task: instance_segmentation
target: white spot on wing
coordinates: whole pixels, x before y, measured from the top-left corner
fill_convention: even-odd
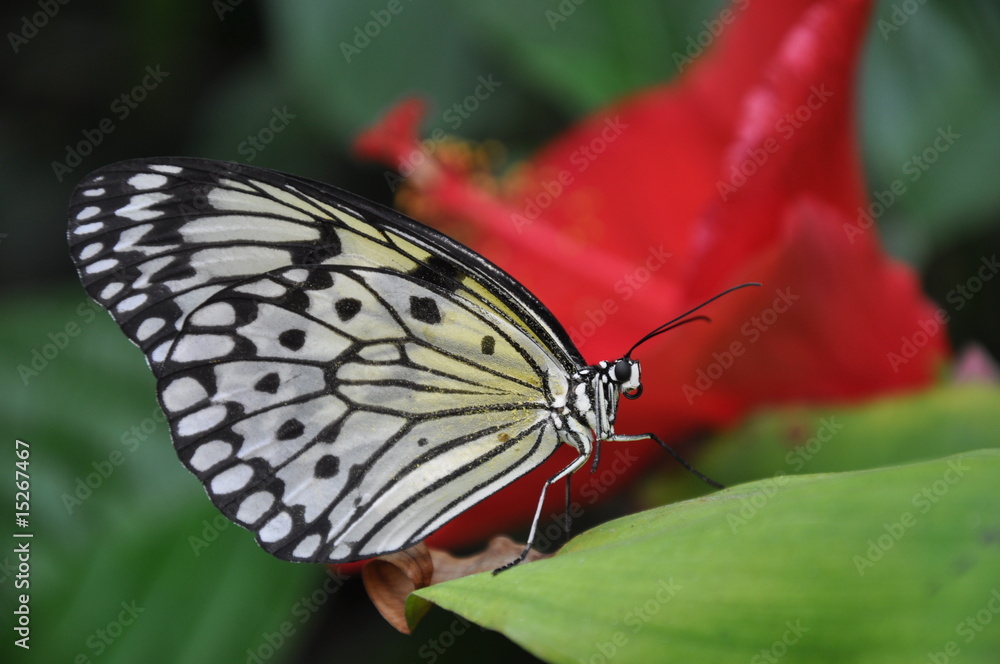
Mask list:
[[[206,390],[199,381],[190,377],[181,377],[170,382],[160,395],[164,406],[168,411],[177,412],[190,407],[208,397]]]
[[[205,471],[228,458],[232,453],[232,445],[226,442],[216,440],[205,443],[199,446],[191,458],[190,465],[199,471]]]
[[[189,321],[194,324],[200,326],[232,326],[236,321],[236,311],[230,304],[223,302],[217,302],[205,306],[197,310],[191,314]]]
[[[311,534],[301,540],[294,550],[291,556],[298,558],[311,558],[315,553],[321,542],[321,537],[317,534]]]
[[[225,406],[216,404],[187,415],[178,422],[177,427],[177,433],[182,436],[192,436],[203,432],[221,423],[225,418],[227,411]]]
[[[144,194],[138,194],[131,197],[129,204],[119,209],[114,213],[118,216],[125,217],[137,221],[143,221],[164,215],[163,211],[150,210],[149,207],[170,198],[169,194],[157,193],[146,193]]]
[[[82,194],[89,197],[99,196],[105,193],[105,188],[97,188],[95,189],[91,189],[83,191]]]
[[[224,471],[215,476],[210,484],[211,491],[215,494],[225,494],[234,492],[243,488],[250,480],[253,476],[253,469],[248,464],[240,464]]]
[[[124,284],[117,282],[111,282],[101,292],[98,297],[102,300],[107,300],[112,298],[120,292],[123,288]]]
[[[150,165],[149,168],[154,171],[171,174],[177,174],[181,172],[182,168],[178,166],[174,165]]]
[[[279,540],[288,535],[291,530],[292,524],[292,518],[286,513],[282,512],[271,519],[259,532],[260,540],[266,542],[273,542]]]
[[[165,176],[151,173],[140,173],[129,178],[127,182],[131,186],[136,189],[142,190],[155,189],[164,186],[168,181]]]
[[[172,344],[172,341],[168,339],[162,343],[150,352],[149,357],[153,362],[160,363],[165,360]]]
[[[133,295],[123,300],[117,305],[116,310],[120,313],[128,312],[135,309],[145,303],[148,298],[148,295],[144,293]]]
[[[241,504],[236,515],[237,520],[247,524],[252,524],[259,520],[271,507],[275,501],[274,495],[267,491],[258,491],[245,499]]]
[[[229,336],[208,334],[190,334],[180,337],[171,355],[172,360],[178,362],[190,362],[214,359],[228,355],[235,347],[235,340]]]
[[[88,274],[92,274],[105,271],[118,265],[118,259],[108,258],[96,262],[86,267],[86,271]]]
[[[88,206],[79,212],[76,217],[77,220],[86,220],[96,215],[101,211],[99,207],[95,206]],[[77,229],[77,233],[86,232],[91,232],[82,230],[86,226],[82,226]]]
[[[89,245],[80,251],[79,256],[79,260],[87,260],[91,258],[103,249],[103,243],[97,242]]]
[[[136,332],[137,339],[141,341],[146,340],[162,328],[165,324],[165,320],[161,318],[155,317],[144,320],[140,325]]]

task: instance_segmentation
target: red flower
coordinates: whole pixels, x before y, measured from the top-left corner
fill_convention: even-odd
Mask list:
[[[883,253],[868,213],[854,124],[854,75],[871,5],[867,0],[779,0],[753,4],[738,0],[717,20],[719,36],[704,52],[674,57],[683,74],[677,82],[643,91],[589,117],[552,142],[512,175],[497,183],[449,164],[447,144],[419,145],[415,132],[423,110],[419,102],[406,102],[358,140],[358,151],[396,166],[408,179],[407,207],[423,220],[462,220],[458,235],[530,288],[565,325],[588,360],[616,359],[647,331],[727,287],[746,281],[763,281],[764,288],[741,291],[710,305],[711,325],[690,325],[649,342],[634,354],[642,362],[646,396],[621,408],[617,428],[622,433],[653,431],[670,438],[725,425],[758,406],[793,401],[857,400],[881,393],[927,385],[946,354],[946,339],[912,272]],[[444,544],[463,543],[529,519],[541,483],[573,455],[568,452],[445,527],[430,541]],[[583,506],[664,454],[653,443],[608,444],[597,476],[576,479],[576,498]],[[550,514],[560,510],[561,490],[552,490]]]

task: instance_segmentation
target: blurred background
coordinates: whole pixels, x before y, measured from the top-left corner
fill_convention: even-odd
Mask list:
[[[397,101],[416,92],[431,101],[424,134],[438,129],[474,141],[497,140],[514,164],[583,115],[618,97],[678,75],[673,57],[724,4],[716,1],[475,1],[336,3],[317,0],[69,3],[5,2],[0,13],[6,44],[0,62],[5,94],[0,104],[0,299],[3,369],[0,417],[7,450],[16,437],[31,443],[32,511],[32,652],[16,661],[247,661],[497,661],[530,657],[502,637],[435,610],[411,638],[397,634],[372,610],[359,581],[325,574],[323,568],[278,562],[256,547],[249,534],[218,519],[197,481],[175,459],[142,356],[86,296],[72,269],[65,242],[66,204],[76,181],[100,165],[131,157],[186,155],[253,163],[338,185],[380,202],[393,203],[384,167],[352,158],[351,141]],[[859,114],[869,192],[884,192],[943,126],[971,139],[958,142],[877,220],[885,246],[920,272],[926,292],[939,303],[974,271],[984,252],[1000,246],[1000,10],[991,0],[922,3],[883,0],[875,8],[863,61]],[[1000,354],[997,284],[984,285],[995,294],[971,299],[953,314],[949,334],[956,349],[973,340]],[[459,116],[448,110],[471,94],[484,75],[500,84],[474,111]],[[11,550],[5,546],[0,584],[6,603],[14,593]],[[905,4],[905,22],[895,31],[884,27]],[[364,35],[364,26],[379,16],[388,18]],[[10,612],[4,609],[4,635],[9,635]],[[550,22],[561,6],[567,20]],[[5,505],[14,491],[4,482]]]

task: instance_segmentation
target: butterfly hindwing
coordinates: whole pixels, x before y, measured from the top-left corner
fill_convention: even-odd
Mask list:
[[[554,394],[565,395],[566,386],[555,366],[539,367],[540,355],[528,335],[505,321],[487,320],[469,304],[445,290],[408,275],[367,268],[321,266],[285,269],[219,291],[190,314],[161,366],[160,395],[182,460],[201,478],[215,504],[232,519],[256,531],[262,547],[285,559],[325,562],[370,556],[411,546],[458,513],[540,464],[559,444],[547,407]]]

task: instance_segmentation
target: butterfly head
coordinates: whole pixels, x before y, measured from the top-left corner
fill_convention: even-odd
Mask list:
[[[661,325],[643,337],[631,347],[623,357],[609,366],[608,371],[609,378],[618,386],[622,395],[629,399],[635,399],[642,395],[642,386],[640,380],[640,364],[631,358],[631,354],[643,343],[663,333],[689,323],[697,321],[710,321],[709,317],[702,315],[690,316],[695,312],[715,300],[733,291],[749,286],[761,286],[756,282],[748,282],[728,289],[709,299],[683,314]]]
[[[635,399],[641,396],[643,390],[640,375],[641,371],[639,362],[628,357],[623,357],[612,364],[609,368],[609,376],[614,383],[618,385],[620,393],[628,399]]]

